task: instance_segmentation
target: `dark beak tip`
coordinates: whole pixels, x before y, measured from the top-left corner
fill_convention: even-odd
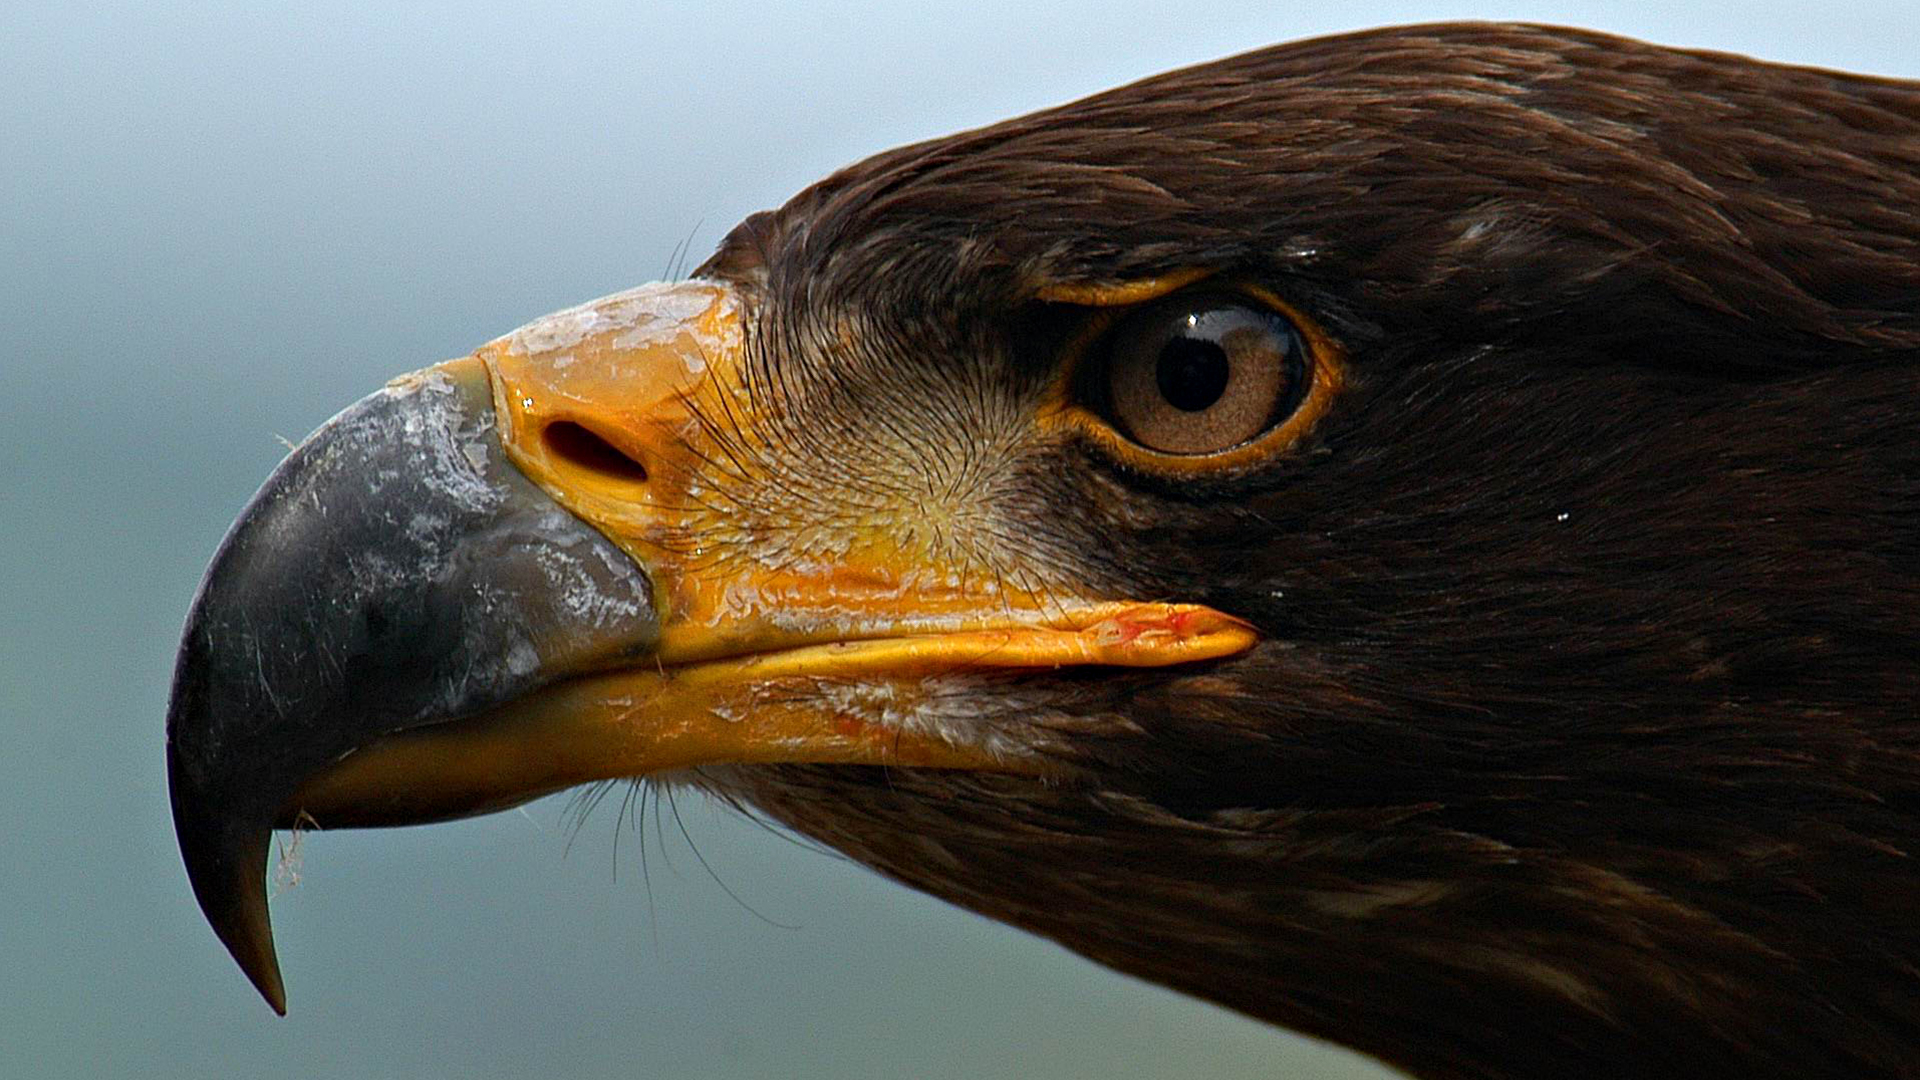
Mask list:
[[[239,918],[227,928],[216,927],[216,931],[253,986],[277,1015],[285,1016],[287,1012],[285,989],[272,937],[262,885],[256,911],[241,913]]]
[[[286,1015],[285,989],[274,945],[266,892],[266,866],[272,834],[270,824],[251,825],[242,820],[215,820],[204,813],[209,802],[195,796],[170,747],[170,778],[177,835],[192,891],[211,927],[257,991],[278,1015]]]
[[[249,970],[248,975],[256,989],[276,1015],[282,1017],[288,1015],[284,988],[276,959],[269,946],[264,961],[264,967],[258,970]]]
[[[224,852],[209,852],[205,860],[188,859],[188,873],[197,899],[213,930],[255,988],[277,1014],[286,1015],[285,989],[275,949],[267,902],[264,867],[272,832],[262,829],[252,836],[240,838]]]

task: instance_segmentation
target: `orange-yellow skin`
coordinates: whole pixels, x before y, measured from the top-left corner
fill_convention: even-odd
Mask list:
[[[655,305],[698,311],[681,323],[651,323],[626,294],[554,316],[485,346],[476,354],[492,372],[510,458],[566,507],[592,522],[650,570],[664,615],[659,660],[668,665],[765,649],[774,615],[781,645],[999,626],[1040,612],[1039,599],[999,595],[999,584],[946,564],[929,533],[907,535],[896,519],[929,512],[926,504],[867,507],[861,517],[791,503],[824,501],[831,492],[770,474],[779,454],[747,454],[740,444],[764,438],[742,380],[741,314],[730,290],[691,281],[657,291]],[[579,424],[645,468],[645,480],[580,467],[540,436],[554,423]],[[711,427],[726,423],[731,443],[722,448]],[[792,512],[790,521],[766,521],[783,508]],[[829,554],[796,559],[809,546]],[[804,526],[799,543],[786,525]],[[755,489],[751,501],[737,494],[745,486]]]

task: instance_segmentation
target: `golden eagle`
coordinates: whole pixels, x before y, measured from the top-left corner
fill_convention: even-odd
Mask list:
[[[215,930],[275,1008],[284,1006],[261,882],[271,828],[391,825],[485,812],[594,779],[665,774],[779,821],[904,883],[1053,939],[1104,964],[1369,1053],[1423,1077],[1920,1076],[1920,87],[1543,27],[1461,24],[1378,31],[1282,46],[1155,78],[1046,112],[878,155],[737,226],[690,281],[643,287],[545,318],[456,360],[398,379],[320,428],[268,481],[217,554],[187,624],[167,730],[172,805],[191,883]]]

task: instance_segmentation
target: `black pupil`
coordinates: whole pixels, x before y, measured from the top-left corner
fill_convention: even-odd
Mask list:
[[[1168,403],[1181,410],[1189,412],[1205,411],[1220,399],[1229,382],[1230,364],[1226,352],[1218,342],[1192,337],[1174,337],[1164,346],[1157,362],[1156,377],[1159,390]]]

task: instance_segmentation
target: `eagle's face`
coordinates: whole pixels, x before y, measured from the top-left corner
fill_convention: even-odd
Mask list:
[[[691,282],[645,287],[551,317],[391,387],[334,420],[276,474],[217,559],[188,630],[169,735],[176,813],[195,886],[225,941],[277,1005],[258,861],[273,823],[382,824],[480,812],[580,782],[663,771],[764,813],[915,886],[1061,941],[1101,961],[1440,1076],[1822,1062],[1846,1072],[1911,1061],[1916,939],[1891,894],[1909,895],[1919,461],[1908,354],[1920,344],[1919,95],[1907,87],[1664,50],[1572,32],[1470,25],[1386,32],[1267,50],[868,161],[737,227]]]

